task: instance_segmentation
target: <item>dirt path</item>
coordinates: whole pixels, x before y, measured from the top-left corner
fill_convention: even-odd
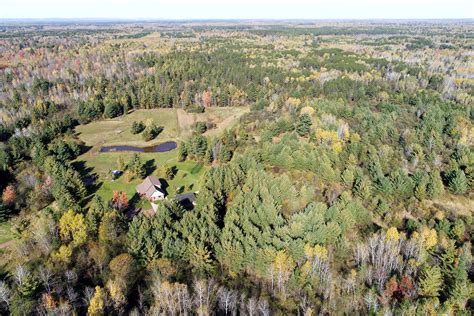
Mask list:
[[[193,123],[195,123],[196,119],[195,114],[193,113],[188,113],[186,112],[182,109],[177,109],[177,117],[179,132],[181,136],[181,137],[186,136],[188,135],[186,135]]]
[[[0,244],[0,249],[5,249],[11,246],[15,243],[15,240],[10,240],[6,242]]]

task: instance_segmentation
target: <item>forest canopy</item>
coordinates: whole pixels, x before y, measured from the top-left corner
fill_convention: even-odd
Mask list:
[[[468,315],[473,309],[473,283],[474,137],[473,24],[435,21],[365,22],[272,22],[252,23],[248,22],[50,23],[0,24],[0,313],[16,315],[38,314],[121,315],[200,315],[425,314]],[[152,193],[142,195],[137,188],[152,182]]]

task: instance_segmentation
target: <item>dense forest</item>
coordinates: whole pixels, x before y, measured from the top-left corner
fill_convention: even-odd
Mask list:
[[[16,315],[346,315],[469,315],[474,309],[473,223],[474,207],[474,23],[470,22],[389,22],[251,23],[247,22],[85,23],[0,23],[0,313]],[[136,193],[135,187],[152,174],[167,186],[167,197],[155,203]],[[178,146],[168,152],[103,152],[103,145],[153,146],[170,140]],[[194,203],[182,204],[179,195],[188,191],[195,195]]]

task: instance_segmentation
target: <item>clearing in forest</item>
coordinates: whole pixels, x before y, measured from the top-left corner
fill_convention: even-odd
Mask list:
[[[83,125],[78,126],[76,129],[80,139],[88,146],[94,146],[98,144],[102,146],[118,145],[145,146],[149,146],[172,140],[183,140],[192,135],[193,125],[199,121],[213,123],[217,126],[206,133],[207,136],[216,136],[226,129],[231,127],[236,124],[241,116],[249,111],[249,107],[215,107],[213,108],[207,108],[204,113],[188,113],[180,109],[163,109],[137,110],[129,114],[112,119],[96,121]],[[163,127],[163,131],[153,140],[148,142],[144,141],[141,134],[132,134],[130,130],[131,126],[134,121],[141,121],[145,123],[152,121],[157,125]]]

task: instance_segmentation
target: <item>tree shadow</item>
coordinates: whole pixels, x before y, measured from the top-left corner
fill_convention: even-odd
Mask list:
[[[155,171],[156,167],[154,163],[154,159],[149,159],[151,160],[146,161],[144,165],[145,171],[146,176],[149,176]]]
[[[169,184],[166,179],[160,178],[159,180],[161,184],[161,188],[162,190],[165,194],[166,197],[168,194],[167,188],[169,187]]]
[[[83,178],[89,175],[92,175],[93,168],[91,167],[87,167],[85,163],[87,162],[80,160],[82,161],[76,161],[72,162],[72,167],[77,171],[78,171]]]
[[[86,166],[85,161],[75,161],[71,163],[75,170],[78,171],[85,186],[87,190],[88,194],[81,203],[83,205],[87,205],[92,199],[97,191],[99,190],[103,183],[97,181],[99,176],[95,173],[93,168]]]
[[[133,207],[133,208],[139,203],[141,199],[139,195],[137,194],[139,193],[135,193],[129,201],[129,208]]]
[[[84,144],[80,143],[82,144],[79,144],[80,152],[80,154],[83,154],[88,152],[94,147],[92,146],[88,146]]]
[[[84,198],[81,202],[82,206],[86,206],[89,202],[91,202],[94,197],[96,193],[101,187],[103,184],[103,182],[95,182],[95,183],[91,185],[86,187],[89,195]]]

